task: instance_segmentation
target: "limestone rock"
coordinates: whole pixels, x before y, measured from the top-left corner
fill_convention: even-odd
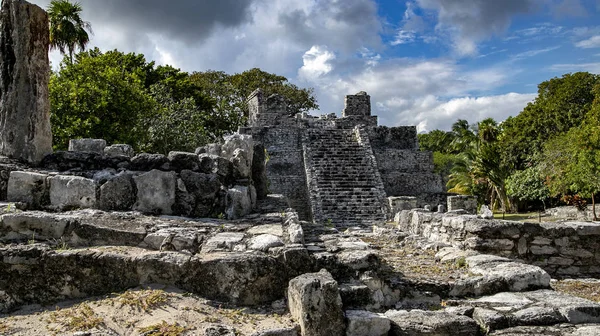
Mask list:
[[[210,324],[210,325],[202,327],[203,331],[202,335],[207,336],[234,336],[238,335],[234,328],[223,324]]]
[[[488,206],[484,205],[482,205],[480,209],[480,212],[479,217],[481,217],[483,219],[493,219],[494,217],[493,213]]]
[[[130,158],[134,157],[134,152],[133,147],[127,144],[114,144],[110,146],[109,146],[104,149],[104,154],[110,157],[120,156],[124,156]]]
[[[254,148],[254,144],[251,136],[236,133],[232,135],[224,137],[225,142],[221,148],[221,155],[232,162],[234,170],[234,177],[237,179],[247,179],[252,177],[253,152]]]
[[[282,328],[278,329],[275,329],[259,331],[252,334],[249,336],[298,336],[299,334],[299,328]]]
[[[130,168],[131,170],[142,171],[149,171],[154,169],[165,170],[169,170],[170,167],[168,158],[164,155],[160,154],[156,154],[140,153],[132,158]]]
[[[206,253],[211,252],[217,250],[233,250],[234,246],[241,243],[244,238],[244,233],[230,232],[222,232],[224,233],[219,233],[207,240],[202,248],[202,252]]]
[[[414,310],[408,311],[404,310],[396,311],[391,311],[385,312],[385,316],[391,320],[391,329],[389,335],[392,336],[418,335],[478,335],[479,327],[474,320],[465,316],[451,314],[441,311],[432,311]]]
[[[82,139],[70,139],[69,144],[68,151],[89,152],[103,154],[106,146],[106,141],[103,139],[93,139],[86,138]]]
[[[261,234],[250,239],[248,243],[248,248],[252,250],[256,250],[266,252],[272,247],[284,246],[284,244],[280,237],[270,234]]]
[[[252,201],[250,191],[248,187],[242,186],[235,186],[227,191],[226,209],[225,213],[228,219],[236,219],[241,218],[249,214],[252,210]]]
[[[96,205],[96,183],[91,179],[75,176],[59,176],[49,177],[50,191],[50,204],[55,207],[62,209],[69,208],[94,208]]]
[[[191,170],[182,170],[180,176],[185,186],[187,193],[192,197],[191,201],[193,208],[190,215],[196,217],[207,217],[215,213],[218,214],[225,210],[219,207],[218,200],[222,185],[216,174],[208,174],[192,172]]]
[[[199,167],[199,160],[197,155],[193,153],[174,151],[168,153],[168,158],[171,164],[170,166],[172,170],[178,171],[185,170],[198,171]]]
[[[345,316],[346,314],[347,323],[346,336],[387,336],[390,329],[390,320],[384,316],[367,311],[353,310],[347,310]]]
[[[471,273],[478,274],[481,276],[474,276],[459,280],[454,285],[450,293],[453,296],[463,296],[476,295],[474,296],[488,295],[504,291],[517,291],[541,289],[550,287],[550,282],[551,278],[549,274],[537,266],[513,262],[505,258],[494,256],[480,255],[466,258]]]
[[[315,273],[309,273],[302,275],[290,280],[288,290],[288,303],[291,315],[300,325],[303,336],[339,336],[344,335],[345,327],[344,316],[342,309],[342,302],[338,288],[338,284],[333,278],[330,273],[325,270]]]
[[[200,164],[199,165],[200,172],[208,174],[217,174],[221,180],[224,184],[228,184],[233,178],[233,164],[227,159],[216,155],[206,154],[199,154],[199,160]]]
[[[133,178],[137,189],[137,200],[133,207],[134,210],[146,213],[155,213],[167,215],[173,213],[172,207],[175,203],[176,180],[176,172],[164,172],[157,170],[153,170]]]
[[[49,204],[49,189],[47,179],[47,175],[38,173],[18,171],[12,171],[8,182],[7,195],[7,200],[11,202],[22,202],[27,204],[28,208],[38,209],[45,205]]]
[[[268,179],[266,173],[266,150],[262,144],[255,144],[253,149],[252,172],[252,179],[257,192],[257,198],[260,200],[266,198],[269,192],[268,189]]]
[[[132,174],[124,172],[111,178],[101,186],[99,191],[98,208],[104,210],[120,210],[125,211],[131,209],[136,200],[136,195],[134,187],[134,183]]]
[[[50,113],[48,88],[50,69],[48,55],[49,42],[48,19],[47,13],[39,7],[25,1],[13,0],[4,0],[1,5],[0,16],[0,79],[0,154],[22,161],[37,164],[42,160],[44,156],[52,152],[52,137],[50,125]]]

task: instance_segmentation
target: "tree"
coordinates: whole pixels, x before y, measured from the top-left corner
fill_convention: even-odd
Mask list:
[[[82,6],[78,3],[72,3],[67,0],[53,0],[48,7],[50,30],[50,48],[57,49],[64,55],[67,50],[71,64],[73,61],[73,54],[76,48],[79,48],[82,52],[89,42],[89,36],[87,31],[91,31],[91,23],[83,21],[80,15],[82,11]]]
[[[255,68],[244,72],[232,75],[229,75],[221,71],[196,72],[191,75],[192,81],[205,92],[207,92],[216,102],[216,111],[223,118],[242,124],[248,116],[247,98],[254,90],[258,88],[262,89],[265,95],[278,94],[286,98],[288,102],[288,110],[295,112],[301,112],[308,111],[312,109],[319,109],[312,88],[300,88],[293,84],[289,83],[286,77],[273,74]]]
[[[479,200],[486,200],[493,207],[499,202],[504,211],[509,211],[511,207],[506,190],[505,181],[510,172],[501,162],[497,138],[500,131],[497,123],[493,119],[488,118],[471,127],[466,120],[458,120],[452,127],[455,137],[452,143],[454,150],[461,151],[458,155],[458,160],[454,164],[447,184],[450,192],[480,196]]]
[[[159,151],[165,153],[170,150],[190,150],[214,140],[232,127],[212,112],[213,102],[196,85],[191,82],[189,74],[169,66],[161,66],[155,67],[153,62],[147,63],[143,55],[133,53],[125,54],[116,50],[102,53],[98,48],[75,55],[74,63],[66,61],[62,63],[60,69],[51,75],[50,86],[51,118],[56,149],[66,149],[69,139],[80,137],[103,138],[109,143],[129,143],[137,150]]]
[[[533,102],[528,104],[522,112],[515,117],[508,118],[502,125],[503,131],[500,138],[501,150],[504,164],[515,169],[521,170],[532,164],[536,163],[531,161],[542,151],[547,140],[566,132],[573,127],[579,126],[591,108],[594,98],[593,88],[600,80],[600,76],[586,72],[579,72],[571,74],[566,74],[559,78],[553,78],[538,85],[538,96]]]
[[[506,181],[507,192],[510,197],[513,197],[520,201],[541,201],[545,210],[546,206],[545,201],[551,196],[547,186],[544,182],[539,166],[531,166],[524,170],[516,171],[509,176]]]

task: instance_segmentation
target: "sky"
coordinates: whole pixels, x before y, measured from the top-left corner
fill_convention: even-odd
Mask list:
[[[465,119],[472,123],[491,117],[500,122],[517,114],[535,98],[539,82],[571,72],[584,71],[600,74],[600,0],[286,0],[80,0],[83,10],[83,18],[91,23],[93,32],[89,47],[139,53],[159,64],[168,64],[186,71],[221,70],[231,74],[255,68],[285,76],[299,87],[313,87],[321,110],[313,114],[342,113],[345,95],[365,91],[371,96],[372,114],[379,115],[379,124],[388,126],[415,125],[421,133],[437,129],[448,130],[457,119]],[[60,63],[61,55],[54,51],[50,57],[54,67]],[[45,9],[50,0],[29,0]]]

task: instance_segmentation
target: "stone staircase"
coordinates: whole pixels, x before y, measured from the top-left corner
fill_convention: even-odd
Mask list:
[[[384,209],[385,190],[367,137],[359,127],[352,129],[316,129],[308,130],[303,142],[304,159],[310,200],[313,214],[313,218],[316,223],[329,224],[342,227],[380,223],[385,220]]]

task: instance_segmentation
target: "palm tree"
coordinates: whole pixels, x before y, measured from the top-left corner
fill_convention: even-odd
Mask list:
[[[89,36],[87,31],[91,31],[91,26],[89,22],[83,21],[80,15],[82,11],[82,6],[78,3],[72,3],[67,0],[52,0],[48,8],[48,12],[50,20],[50,45],[51,49],[58,49],[63,55],[67,49],[71,64],[73,61],[73,53],[77,47],[83,51],[89,42]]]

